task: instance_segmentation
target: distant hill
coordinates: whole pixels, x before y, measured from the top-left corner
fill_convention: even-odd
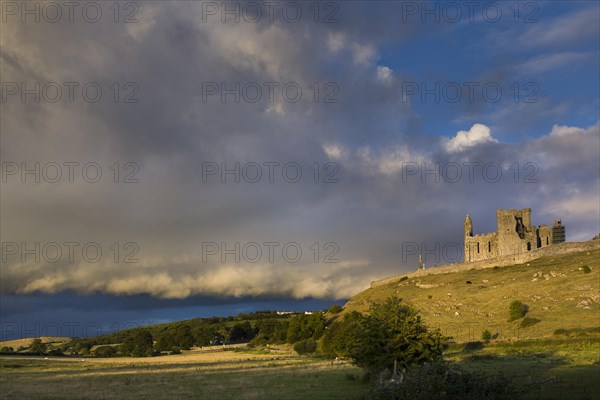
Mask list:
[[[444,334],[451,336],[458,342],[480,340],[482,331],[486,329],[499,338],[532,338],[552,335],[558,329],[589,328],[600,327],[600,248],[595,250],[548,256],[543,257],[520,264],[484,269],[464,270],[450,273],[412,274],[390,278],[352,297],[345,306],[340,316],[351,311],[365,312],[373,302],[383,300],[392,295],[399,296],[419,310],[424,321],[431,327],[440,328]],[[528,308],[526,319],[509,322],[509,306],[512,300],[521,300]]]
[[[36,338],[23,338],[19,339],[4,341],[0,341],[0,348],[5,347],[11,347],[16,350],[22,347],[28,348],[33,342]],[[71,338],[67,337],[49,337],[43,336],[39,338],[42,343],[44,343],[53,345],[57,345],[71,341]]]

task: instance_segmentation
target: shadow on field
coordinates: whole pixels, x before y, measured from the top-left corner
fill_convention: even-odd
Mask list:
[[[600,361],[593,362],[594,357],[593,352],[598,352],[599,347],[587,349],[585,360],[575,360],[580,354],[568,352],[560,348],[541,348],[534,345],[530,348],[520,343],[513,345],[500,344],[488,346],[482,342],[471,342],[454,348],[449,354],[450,358],[466,369],[472,371],[483,371],[490,374],[502,374],[511,378],[514,384],[522,393],[523,399],[548,400],[583,400],[600,399]]]

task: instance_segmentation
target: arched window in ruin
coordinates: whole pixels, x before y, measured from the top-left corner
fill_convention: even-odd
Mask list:
[[[491,252],[491,241],[488,241],[488,252]]]
[[[531,243],[529,242],[527,242],[527,250],[530,251],[531,249]]]
[[[478,241],[477,244],[477,253],[480,253],[480,245]]]

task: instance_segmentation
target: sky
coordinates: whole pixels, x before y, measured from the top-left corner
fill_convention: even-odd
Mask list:
[[[102,2],[4,2],[0,2],[0,152],[1,164],[0,215],[1,256],[0,273],[0,340],[26,336],[92,336],[128,326],[259,310],[312,310],[343,302],[378,279],[415,270],[422,252],[426,268],[462,261],[463,221],[468,212],[476,234],[495,231],[495,209],[531,208],[533,225],[552,224],[558,218],[566,225],[567,241],[587,241],[600,232],[600,3],[591,1],[505,2],[295,1],[263,2],[160,1]]]

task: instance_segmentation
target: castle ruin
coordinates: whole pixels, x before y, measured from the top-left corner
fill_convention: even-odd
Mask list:
[[[497,227],[497,232],[474,235],[472,221],[468,213],[465,219],[464,226],[464,262],[471,262],[518,254],[564,242],[565,238],[565,227],[560,220],[556,220],[552,227],[542,225],[531,227],[531,208],[525,208],[521,210],[512,209],[508,210],[497,209],[496,213]]]

